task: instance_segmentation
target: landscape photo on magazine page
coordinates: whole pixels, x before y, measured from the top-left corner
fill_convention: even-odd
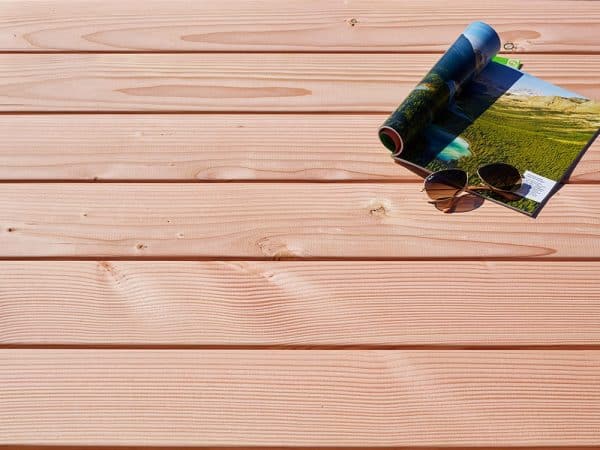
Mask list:
[[[600,103],[544,81],[512,67],[491,61],[471,82],[466,84],[461,93],[451,100],[449,106],[437,115],[433,123],[426,128],[421,139],[417,139],[402,154],[402,159],[431,171],[449,168],[461,168],[469,173],[469,185],[481,185],[476,169],[486,164],[502,162],[515,166],[524,176],[523,186],[516,196],[509,198],[487,191],[478,191],[477,193],[530,215],[535,214],[552,189],[528,193],[528,178],[547,181],[546,186],[554,187],[556,181],[561,181],[594,137],[600,125]]]

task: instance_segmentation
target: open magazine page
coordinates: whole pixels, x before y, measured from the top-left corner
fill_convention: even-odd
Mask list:
[[[411,116],[404,111],[410,110],[412,93],[407,97],[409,108],[403,103],[384,125],[388,125],[402,136],[401,147],[390,148],[383,137],[382,142],[404,162],[429,171],[460,167],[468,173],[470,186],[481,185],[477,169],[487,164],[502,162],[516,167],[523,176],[523,185],[510,199],[488,191],[475,192],[527,214],[535,214],[554,189],[557,183],[567,174],[596,134],[600,124],[600,104],[575,93],[556,86],[518,70],[514,64],[489,61],[489,55],[482,56],[481,48],[495,49],[491,45],[482,46],[481,39],[488,39],[491,28],[486,25],[484,37],[478,40],[473,38],[482,28],[481,24],[473,31],[472,24],[442,58],[425,78],[431,78],[434,71],[443,75],[449,74],[439,65],[451,54],[473,52],[472,61],[485,60],[485,65],[479,70],[471,66],[472,75],[462,83],[456,83],[455,95],[447,95],[444,89],[436,90],[446,101],[441,108],[436,102],[429,102],[430,110],[435,111],[430,121],[412,121],[413,134],[403,131],[400,116],[410,122]],[[453,82],[446,75],[445,82],[447,86],[452,86]],[[463,54],[461,61],[469,61]]]
[[[481,191],[477,194],[492,198],[528,214],[534,214],[549,194],[577,160],[580,154],[595,135],[600,125],[600,104],[577,94],[551,84],[513,68],[492,61],[424,131],[420,139],[415,139],[401,156],[404,160],[430,171],[457,167],[468,171],[470,185],[482,184],[477,174],[478,167],[495,162],[504,162],[515,166],[524,177],[523,187],[516,193],[520,195],[512,201],[498,196],[489,191]]]

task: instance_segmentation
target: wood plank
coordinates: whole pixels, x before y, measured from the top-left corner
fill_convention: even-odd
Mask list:
[[[471,446],[507,447],[512,446],[594,446],[600,444],[600,351],[404,351],[168,350],[44,350],[0,349],[0,396],[2,404],[0,444],[196,446],[404,446],[424,447]]]
[[[363,0],[322,2],[317,0],[280,2],[276,0],[250,2],[223,0],[218,2],[174,0],[87,1],[67,0],[37,1],[5,0],[0,15],[0,51],[54,51],[58,50],[113,51],[133,50],[156,51],[444,51],[470,21],[485,19],[499,31],[506,49],[516,52],[598,52],[600,48],[596,33],[600,22],[600,4],[592,1],[577,1],[505,0],[498,2],[480,2],[468,0],[453,3],[451,11],[443,0],[434,0],[425,4],[418,0]]]
[[[471,261],[353,262],[315,261],[294,262],[234,261],[230,262],[134,261],[5,261],[0,264],[0,345],[193,346],[461,346],[600,345],[600,262],[475,262]]]
[[[435,54],[373,55],[339,54],[266,54],[259,56],[251,54],[1,54],[0,59],[0,111],[238,111],[319,111],[392,112],[439,57]],[[587,96],[600,99],[600,61],[581,55],[529,55],[524,61],[528,72]]]
[[[214,114],[191,115],[153,114],[89,114],[83,115],[9,114],[0,117],[0,180],[216,180],[377,180],[420,181],[415,174],[392,161],[376,136],[377,129],[388,114],[355,115],[351,114],[313,115],[309,114]],[[572,183],[600,183],[600,140],[596,140],[583,157],[568,180]]]
[[[106,258],[116,257],[269,258],[513,258],[597,258],[600,253],[600,185],[568,185],[558,192],[536,220],[490,202],[469,213],[442,214],[428,203],[418,184],[337,183],[333,184],[298,183],[139,184],[133,183],[35,184],[0,184],[0,257],[83,257]]]

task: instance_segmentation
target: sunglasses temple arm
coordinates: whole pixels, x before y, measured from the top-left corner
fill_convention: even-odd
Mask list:
[[[450,204],[447,208],[442,211],[445,213],[451,213],[455,208],[456,204],[459,200],[460,199],[459,194],[462,192],[458,191],[460,192],[457,192],[451,197]]]

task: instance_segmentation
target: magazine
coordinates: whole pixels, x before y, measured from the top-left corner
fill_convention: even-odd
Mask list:
[[[488,24],[476,22],[470,25],[380,128],[379,135],[382,142],[400,162],[422,169],[427,173],[450,168],[458,168],[468,172],[468,186],[481,184],[477,171],[482,166],[493,163],[505,163],[518,168],[522,178],[520,187],[510,199],[491,190],[478,190],[473,192],[529,215],[535,215],[547,199],[556,189],[558,182],[566,177],[583,152],[592,142],[600,127],[600,104],[583,96],[541,80],[520,70],[518,61],[496,56],[501,44],[498,34]]]

